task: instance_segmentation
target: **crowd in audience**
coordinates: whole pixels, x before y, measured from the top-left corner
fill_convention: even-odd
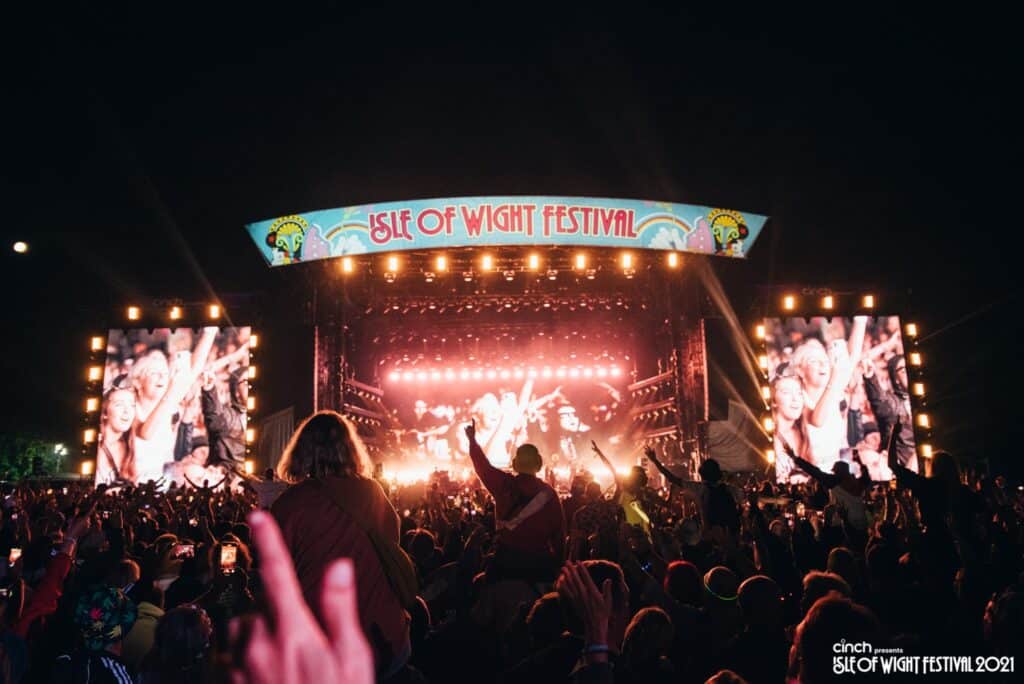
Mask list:
[[[899,423],[888,442],[894,481],[880,484],[852,476],[846,467],[827,474],[791,454],[811,480],[781,488],[762,480],[741,481],[706,461],[698,484],[676,481],[666,467],[667,488],[654,489],[641,467],[618,479],[612,492],[580,474],[563,493],[538,477],[544,464],[537,450],[522,444],[512,456],[511,473],[491,466],[478,446],[471,453],[477,480],[401,488],[369,477],[365,453],[352,425],[338,414],[322,411],[300,426],[274,471],[229,490],[223,483],[97,487],[85,483],[27,482],[5,485],[2,502],[0,679],[4,682],[438,682],[819,682],[833,680],[834,643],[867,643],[907,654],[1015,656],[1024,626],[1024,493],[1001,478],[966,474],[948,453],[936,452],[927,477],[899,465]],[[474,425],[465,434],[475,446]]]

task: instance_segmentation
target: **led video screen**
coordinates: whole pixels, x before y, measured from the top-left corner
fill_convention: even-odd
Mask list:
[[[244,470],[250,329],[246,327],[206,328],[196,331],[184,328],[111,330],[108,335],[96,461],[96,483],[112,485],[134,484],[155,481],[167,486],[171,481],[215,484],[227,476],[229,483]]]
[[[393,371],[388,377],[384,388],[398,459],[407,466],[419,464],[440,469],[469,466],[468,445],[463,428],[472,418],[477,422],[477,439],[491,463],[499,467],[508,466],[515,447],[526,442],[538,446],[547,467],[567,467],[592,463],[591,439],[595,441],[612,457],[623,447],[629,422],[628,409],[624,408],[626,373],[617,366],[576,366],[417,370]]]
[[[872,480],[881,481],[892,478],[885,452],[891,430],[898,420],[902,427],[897,444],[900,464],[918,471],[907,370],[899,317],[891,316],[851,318],[769,318],[764,321],[770,385],[769,405],[774,426],[775,469],[778,482],[796,483],[807,481],[809,476],[787,455],[787,443],[798,456],[828,473],[840,461],[849,463],[854,476],[860,474],[860,466],[854,462],[854,451],[866,468]]]

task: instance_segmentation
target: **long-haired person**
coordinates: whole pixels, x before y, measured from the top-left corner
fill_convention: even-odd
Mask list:
[[[792,363],[802,380],[805,396],[805,427],[812,464],[828,472],[834,463],[840,459],[840,452],[847,447],[847,426],[841,407],[856,366],[862,354],[867,322],[867,316],[855,316],[848,341],[834,340],[826,351],[825,346],[816,338],[809,339],[799,346],[793,354]]]
[[[339,558],[351,558],[355,569],[359,611],[363,628],[374,650],[379,677],[386,677],[402,668],[410,656],[409,617],[391,581],[377,546],[383,543],[398,544],[400,526],[397,514],[377,481],[367,476],[367,459],[364,446],[351,422],[336,412],[322,410],[307,419],[297,428],[278,465],[278,477],[292,484],[273,504],[271,511],[279,523],[305,597],[322,625],[326,621],[320,607],[319,597],[326,570]]]
[[[135,362],[129,374],[136,394],[137,410],[134,439],[138,481],[159,480],[164,474],[164,466],[173,460],[177,423],[180,418],[183,401],[197,380],[209,357],[218,329],[214,327],[205,327],[202,332],[194,350],[190,354],[182,353],[176,356],[173,364],[168,363],[167,357],[161,350],[152,350]]]
[[[97,484],[111,484],[119,482],[135,482],[137,478],[132,431],[136,416],[136,402],[134,392],[128,389],[121,389],[116,387],[107,391],[103,398],[97,464]]]
[[[788,364],[780,364],[771,383],[771,408],[774,425],[774,452],[776,457],[775,468],[778,480],[784,482],[805,482],[808,478],[798,470],[790,457],[784,445],[789,444],[797,454],[803,458],[808,458],[809,445],[806,436],[804,422],[805,397],[801,379]]]

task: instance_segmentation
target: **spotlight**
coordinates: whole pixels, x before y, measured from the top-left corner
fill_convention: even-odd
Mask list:
[[[387,272],[397,273],[399,269],[399,258],[396,256],[389,256],[387,259]]]
[[[474,276],[473,275],[473,271],[469,270],[463,273],[463,280],[466,282],[472,282]]]
[[[220,318],[221,314],[221,307],[216,304],[209,305],[207,310],[208,316],[211,320],[216,320]]]
[[[413,380],[415,376],[414,375],[411,371],[407,371],[402,374],[402,376],[403,380],[408,382]]]
[[[430,375],[430,379],[435,382],[437,382],[441,380],[442,376],[440,372],[441,371],[433,370]]]
[[[912,352],[909,356],[910,363],[914,366],[922,366],[922,355],[918,352]]]
[[[428,375],[425,371],[420,371],[416,373],[416,380],[420,382],[424,382],[428,379]]]
[[[460,371],[459,376],[459,380],[466,381],[470,379],[470,374],[469,370],[464,368]]]
[[[480,369],[476,369],[473,373],[473,379],[475,380],[479,380],[483,378],[483,371]]]
[[[390,283],[394,283],[396,279],[396,273],[392,271],[385,271],[384,276],[385,282]]]
[[[430,283],[434,282],[435,278],[435,273],[430,271],[425,271],[424,274],[425,282]]]
[[[86,399],[85,408],[86,412],[90,413],[94,412],[98,409],[99,405],[99,400],[95,397],[90,397]]]
[[[793,311],[796,306],[796,297],[793,295],[785,295],[783,299],[783,309],[787,311]]]
[[[104,348],[104,337],[95,336],[90,339],[90,347],[91,351],[102,351]]]
[[[254,462],[250,459],[246,459],[244,462],[244,470],[247,475],[252,475],[254,472]]]
[[[586,268],[587,259],[585,254],[580,253],[575,256],[574,263],[574,268],[577,270],[582,270]]]
[[[769,433],[773,432],[774,428],[774,421],[770,416],[766,416],[763,420],[763,424],[765,431]]]
[[[873,309],[875,306],[875,299],[873,295],[868,294],[863,296],[862,300],[862,304],[863,308],[868,309]]]
[[[257,375],[257,367],[254,365],[250,365],[248,368],[248,378],[251,380],[255,379]]]
[[[491,369],[487,370],[486,375],[487,379],[492,380],[496,378],[497,374],[495,370],[494,369]]]
[[[534,271],[538,270],[540,266],[540,260],[539,255],[535,254],[530,254],[527,261],[529,270]]]
[[[88,370],[88,380],[94,382],[101,380],[103,375],[103,368],[100,366],[91,366]]]
[[[96,441],[96,430],[93,428],[86,428],[83,433],[83,440],[85,444],[90,444]]]
[[[632,268],[627,268],[623,270],[623,272],[624,276],[628,279],[632,279],[635,275],[636,271]]]
[[[401,374],[397,371],[392,371],[388,376],[389,380],[395,382],[400,381],[401,377]]]
[[[559,367],[556,371],[555,373],[556,377],[560,378],[564,378],[566,375],[566,371],[564,367]]]
[[[626,252],[621,255],[620,261],[622,267],[624,270],[633,269],[633,256],[630,252]]]
[[[775,464],[775,453],[773,449],[766,449],[765,452],[765,457],[766,461],[770,464]]]
[[[832,295],[825,295],[822,300],[822,308],[826,310],[832,310],[834,307],[834,299]]]
[[[246,401],[246,405],[247,411],[254,411],[256,406],[255,396],[249,395]]]
[[[493,257],[489,254],[484,254],[481,259],[481,269],[486,272],[493,270]]]
[[[580,372],[578,368],[571,368],[568,373],[570,378],[578,378],[580,374]]]
[[[769,367],[767,355],[760,355],[758,359],[759,363],[759,366],[762,370],[767,371]]]
[[[350,274],[354,272],[354,262],[353,258],[349,256],[346,256],[341,258],[341,269],[344,274]]]
[[[770,386],[766,385],[761,387],[761,392],[762,398],[766,401],[770,399],[771,393]]]
[[[556,280],[558,274],[557,270],[551,269],[549,269],[546,273],[547,278],[550,280]]]
[[[542,369],[541,376],[544,378],[548,378],[552,377],[552,371],[550,367],[545,367]]]
[[[255,349],[258,345],[258,338],[255,333],[251,333],[249,337],[249,345],[250,349]]]
[[[139,307],[135,306],[129,306],[127,310],[127,316],[128,320],[135,321],[139,320],[141,316],[141,311]]]
[[[169,312],[169,318],[172,320],[179,320],[182,315],[182,311],[181,307],[177,306],[172,306]]]
[[[916,338],[918,334],[918,329],[916,323],[907,323],[905,327],[905,331],[907,336],[912,338]]]
[[[680,261],[678,252],[669,252],[667,256],[667,263],[670,268],[678,268]]]
[[[766,335],[766,330],[764,324],[760,324],[756,326],[755,333],[755,337],[760,340],[765,339]]]
[[[247,444],[253,444],[256,439],[256,432],[255,428],[250,427],[245,430],[245,439]]]
[[[23,241],[16,241],[12,246],[13,252],[20,254],[24,254],[28,252],[29,247],[27,243]]]
[[[931,427],[929,415],[923,413],[918,415],[917,420],[919,427],[926,428],[926,429]]]
[[[586,270],[585,275],[586,273],[586,278],[590,280],[594,280],[596,277],[596,269],[591,268]]]
[[[931,444],[922,444],[920,447],[920,451],[923,458],[928,459],[932,458],[932,452],[933,452]]]
[[[515,271],[511,270],[507,270],[503,272],[505,280],[510,282],[514,280],[515,275]]]
[[[915,396],[924,396],[925,392],[925,387],[924,383],[920,382],[915,382],[912,386],[912,391]]]
[[[610,370],[610,375],[613,377],[618,377],[621,373],[621,372],[618,366],[612,366]]]
[[[509,379],[511,376],[510,370],[504,369],[499,374],[501,379]]]
[[[438,272],[447,272],[447,257],[443,255],[439,255],[435,260],[435,270]]]
[[[80,471],[82,476],[89,476],[93,474],[94,470],[94,465],[93,461],[84,461],[81,465]]]

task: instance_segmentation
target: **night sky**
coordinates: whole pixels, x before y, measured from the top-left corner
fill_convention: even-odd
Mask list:
[[[840,14],[826,5],[811,14],[766,9],[713,16],[715,9],[656,11],[622,2],[614,16],[508,7],[501,16],[486,14],[481,5],[449,18],[430,10],[340,10],[304,16],[141,13],[134,5],[102,10],[78,3],[72,11],[47,7],[5,20],[2,275],[6,302],[0,429],[75,441],[84,390],[82,367],[87,336],[124,303],[161,297],[204,298],[207,292],[246,293],[266,287],[268,270],[243,230],[244,223],[299,211],[411,198],[524,194],[635,197],[732,208],[772,216],[746,263],[715,261],[715,268],[737,297],[763,284],[840,285],[909,297],[923,330],[936,443],[970,456],[989,456],[1020,472],[1018,415],[1020,289],[1010,270],[1021,238],[1014,218],[1020,198],[1019,49],[1012,22],[1000,16]],[[18,238],[31,243],[31,254],[17,257],[9,247]]]

